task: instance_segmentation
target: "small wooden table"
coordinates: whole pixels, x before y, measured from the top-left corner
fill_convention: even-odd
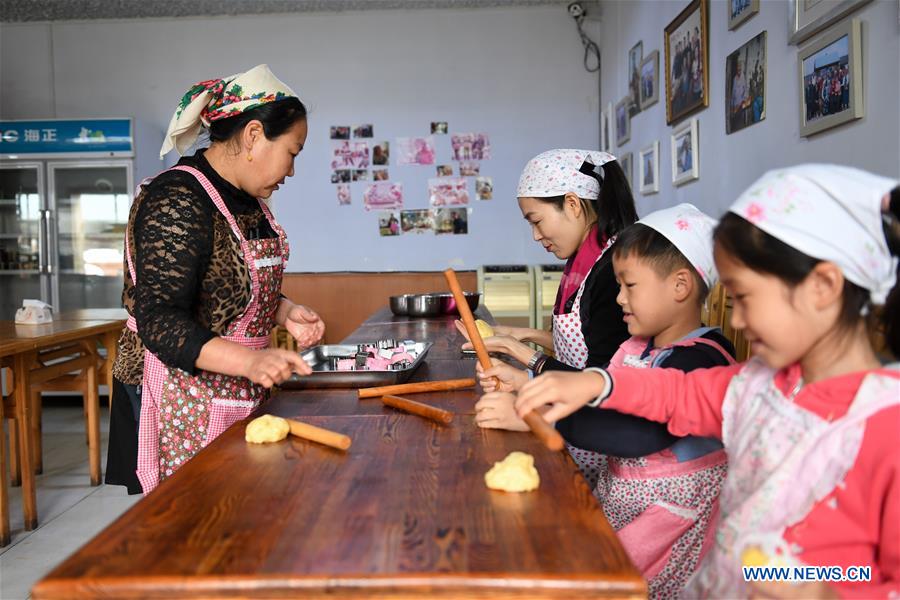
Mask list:
[[[117,338],[124,324],[123,311],[111,313],[109,309],[86,309],[57,315],[52,323],[37,325],[17,324],[13,321],[0,321],[0,363],[7,365],[12,371],[13,391],[15,401],[22,483],[24,523],[26,530],[32,530],[38,526],[32,449],[28,425],[31,421],[29,391],[32,366],[39,351],[74,343],[82,342],[93,347],[96,355],[96,343],[101,343],[107,348],[107,359],[103,367],[112,390],[112,363],[115,359]],[[96,384],[92,385],[93,392],[87,400],[90,468],[92,485],[99,485],[101,477],[100,456],[99,410]],[[0,463],[6,463],[5,448],[0,451]],[[8,516],[0,515],[0,529],[8,520]]]
[[[646,597],[646,585],[628,559],[581,474],[566,453],[550,453],[532,434],[479,429],[470,415],[480,392],[475,388],[415,397],[453,411],[456,418],[448,427],[382,406],[379,400],[357,400],[355,390],[282,390],[260,412],[289,416],[351,436],[354,445],[346,453],[292,437],[276,444],[252,445],[244,441],[244,422],[230,428],[171,477],[38,583],[32,591],[35,599],[66,598],[316,597],[469,598],[577,597],[581,598]],[[461,338],[450,319],[392,320],[380,311],[353,333],[348,341],[411,338],[435,343],[414,380],[472,375],[475,361],[460,357]],[[483,473],[514,449],[532,454],[542,480],[538,491],[511,495],[486,489]]]

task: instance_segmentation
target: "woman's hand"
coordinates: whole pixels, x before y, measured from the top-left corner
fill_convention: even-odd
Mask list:
[[[483,368],[480,363],[476,363],[476,373],[482,388],[486,393],[495,392],[516,392],[529,380],[528,375],[526,371],[520,370],[513,367],[498,359],[492,359],[493,366],[486,371]]]
[[[523,386],[515,402],[516,412],[520,418],[531,411],[549,404],[550,408],[543,416],[549,423],[553,423],[573,413],[604,392],[606,383],[602,375],[593,371],[575,372],[554,371],[534,378]]]
[[[523,328],[501,325],[492,325],[495,335],[511,337],[520,342],[522,342],[527,337],[530,330]]]
[[[318,344],[322,340],[325,331],[325,327],[324,323],[319,315],[311,309],[302,305],[292,305],[286,314],[283,325],[294,338],[302,350]]]
[[[251,350],[248,359],[245,363],[243,376],[260,385],[269,388],[286,380],[294,373],[301,375],[309,375],[312,371],[309,365],[302,359],[298,353],[281,349],[270,348],[256,351]]]
[[[479,427],[486,428],[503,429],[517,431],[529,431],[528,425],[516,415],[514,408],[515,394],[500,392],[494,392],[483,395],[475,405],[476,414],[475,420]]]

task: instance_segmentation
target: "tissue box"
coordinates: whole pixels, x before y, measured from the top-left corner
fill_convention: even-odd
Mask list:
[[[45,303],[35,300],[23,300],[23,307],[16,311],[15,320],[16,324],[41,324],[53,322],[51,307]]]

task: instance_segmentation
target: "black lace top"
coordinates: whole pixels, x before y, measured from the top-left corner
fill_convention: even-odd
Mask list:
[[[202,346],[212,338],[223,333],[231,322],[242,314],[251,297],[250,275],[244,263],[240,245],[227,222],[195,177],[180,171],[167,171],[145,186],[133,202],[128,223],[128,237],[139,284],[134,286],[126,264],[123,304],[137,322],[139,337],[126,328],[121,337],[113,375],[123,383],[137,385],[141,380],[144,345],[166,365],[192,372]],[[205,159],[202,150],[191,156],[182,158],[178,164],[195,167],[205,175],[219,192],[247,239],[276,237],[257,200],[220,177]]]

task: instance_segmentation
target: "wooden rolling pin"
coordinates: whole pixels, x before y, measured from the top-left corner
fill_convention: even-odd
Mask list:
[[[454,269],[446,269],[444,274],[455,299],[462,320],[482,368],[486,371],[493,366],[481,336],[477,329],[474,317],[468,305],[455,273]],[[532,411],[525,415],[524,420],[531,430],[544,444],[548,448],[555,451],[561,451],[564,447],[564,441],[561,435],[542,418],[538,413]]]
[[[445,424],[450,424],[453,419],[453,414],[448,411],[429,405],[393,395],[386,395],[382,397],[382,401],[385,405],[436,421]]]
[[[369,388],[362,388],[358,390],[358,399],[372,398],[394,394],[431,392],[438,391],[445,391],[469,388],[475,386],[476,380],[471,379],[462,379],[422,382],[411,383]]]
[[[351,438],[345,435],[294,420],[290,419],[286,419],[290,427],[290,433],[295,436],[325,445],[342,450],[346,450],[350,448],[352,442]]]

